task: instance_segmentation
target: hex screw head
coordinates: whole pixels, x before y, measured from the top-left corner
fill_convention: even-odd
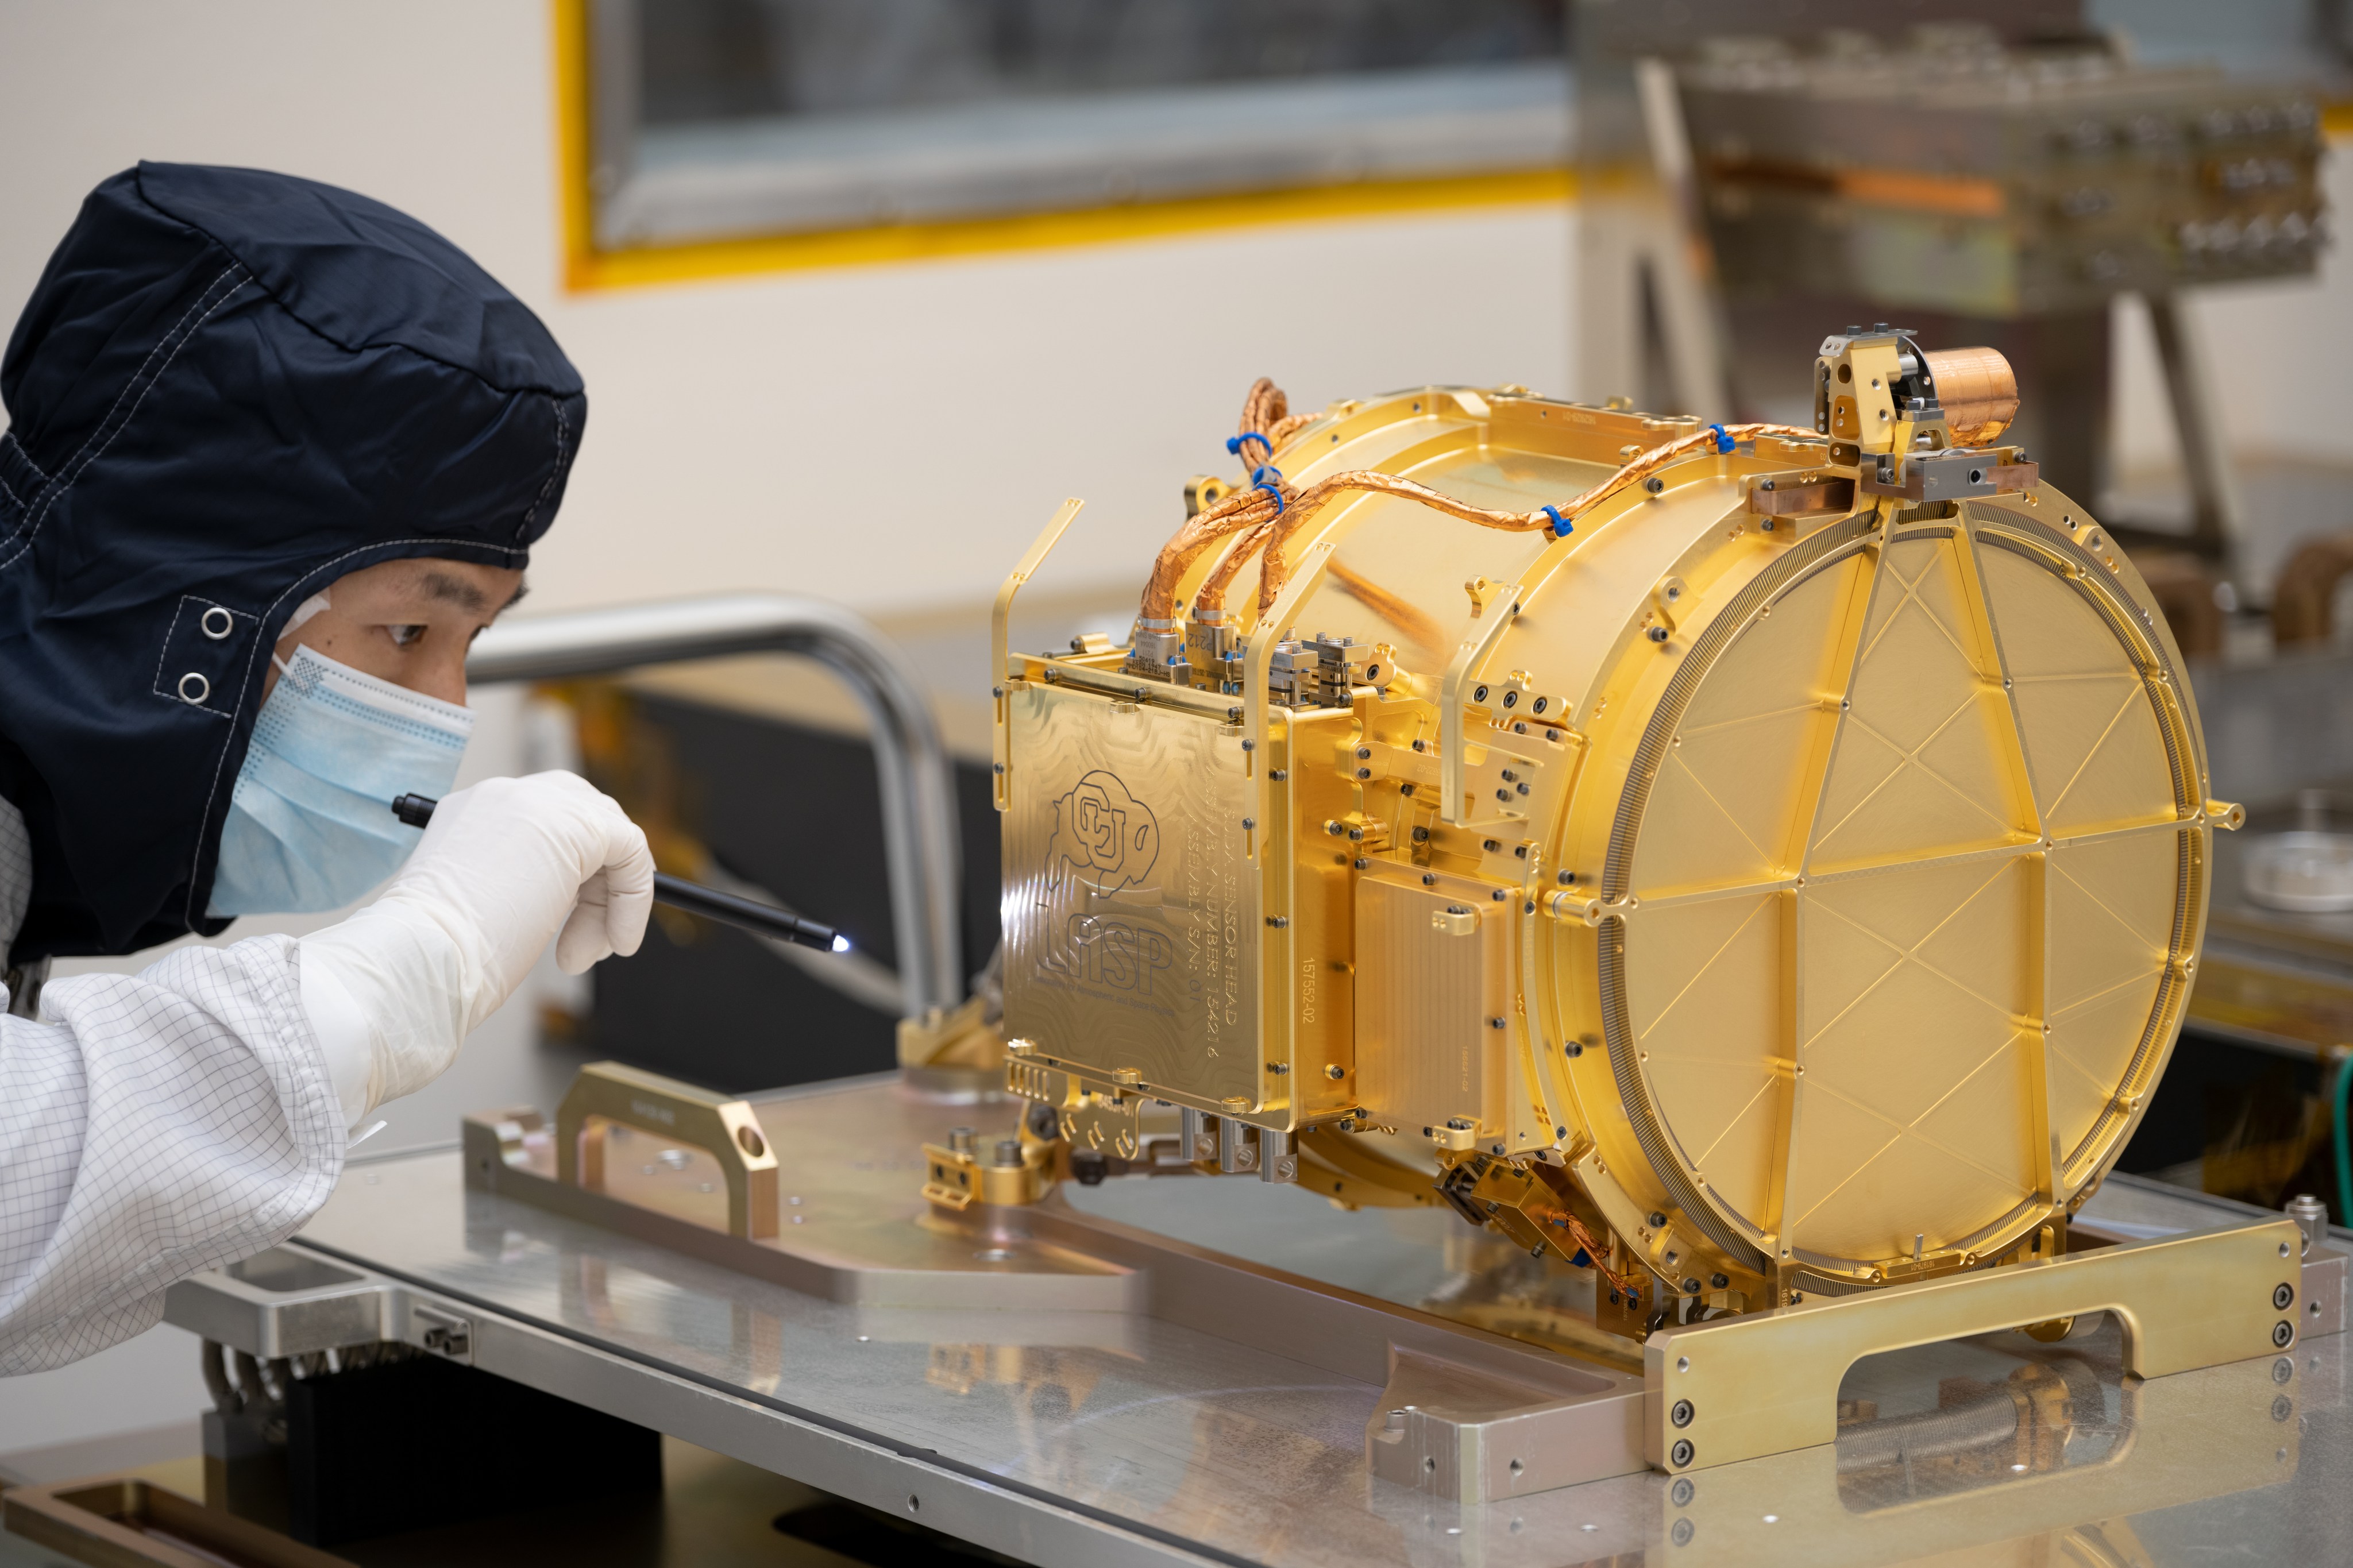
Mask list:
[[[1691,1464],[1695,1455],[1695,1450],[1689,1439],[1678,1439],[1670,1451],[1671,1463],[1678,1467],[1684,1467]],[[1686,1541],[1690,1538],[1686,1531],[1682,1538]],[[1689,1521],[1679,1521],[1681,1525]]]
[[[2295,1300],[2295,1290],[2290,1283],[2282,1282],[2275,1287],[2272,1299],[2273,1304],[2275,1310],[2284,1311],[2291,1307]]]
[[[1694,1409],[1690,1400],[1677,1400],[1672,1407],[1670,1416],[1672,1425],[1679,1428],[1687,1427],[1694,1417]]]
[[[2284,1349],[2294,1341],[2295,1331],[2293,1322],[2286,1321],[2281,1321],[2275,1324],[2272,1333],[2272,1340],[2276,1348]]]

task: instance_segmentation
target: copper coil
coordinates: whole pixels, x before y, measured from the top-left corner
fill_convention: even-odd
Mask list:
[[[2016,416],[2020,400],[2015,372],[2003,354],[1989,347],[1963,347],[1926,353],[1926,367],[1956,442],[1963,446],[1979,446],[1994,441]]]

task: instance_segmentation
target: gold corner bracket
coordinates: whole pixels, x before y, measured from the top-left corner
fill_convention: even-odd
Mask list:
[[[556,1140],[558,1175],[562,1184],[600,1194],[606,1190],[607,1133],[617,1124],[702,1151],[716,1161],[725,1177],[729,1234],[750,1240],[774,1239],[779,1232],[778,1163],[775,1152],[748,1102],[608,1060],[583,1067],[557,1110]]]

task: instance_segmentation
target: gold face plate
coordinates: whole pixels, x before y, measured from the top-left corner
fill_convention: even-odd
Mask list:
[[[1036,681],[1011,681],[1007,699],[1012,766],[1007,776],[1004,909],[1007,1013],[1048,1064],[1077,1070],[1096,1084],[1138,1089],[1215,1109],[1235,1099],[1255,1109],[1261,1095],[1258,939],[1261,900],[1254,784],[1234,728],[1205,715],[1142,708],[1100,692]]]
[[[2175,1033],[2198,935],[2206,829],[2196,750],[2167,650],[2100,560],[2010,508],[1969,503],[1952,517],[1890,526],[1866,516],[1821,531],[1747,584],[1698,636],[1651,707],[1610,825],[1595,966],[1611,1071],[1636,1140],[1678,1207],[1735,1262],[1872,1283],[1919,1263],[1993,1257],[2039,1224],[2105,1167]]]

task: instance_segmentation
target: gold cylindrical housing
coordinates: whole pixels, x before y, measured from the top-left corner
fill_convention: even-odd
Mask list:
[[[1162,679],[1114,650],[1012,658],[999,705],[1005,833],[1006,1031],[1072,1138],[1125,1158],[1154,1100],[1304,1138],[1301,1182],[1345,1203],[1440,1188],[1461,1213],[1527,1218],[1520,1246],[1592,1254],[1572,1225],[1614,1231],[1613,1267],[1753,1309],[1793,1289],[1852,1290],[1988,1262],[2054,1234],[2120,1153],[2178,1034],[2205,920],[2211,826],[2203,743],[2179,656],[2143,582],[2076,504],[2000,455],[2010,492],[1920,503],[1865,491],[1831,442],[1799,431],[1701,441],[1705,426],[1485,389],[1428,387],[1327,408],[1270,458],[1297,486],[1370,469],[1492,509],[1539,509],[1602,487],[1563,527],[1514,532],[1447,515],[1400,493],[1343,497],[1313,514],[1283,546],[1287,575],[1262,616],[1246,541],[1199,553],[1171,589],[1180,614],[1214,571],[1232,577],[1223,618],[1167,632]],[[2008,365],[1989,350],[1931,357],[1945,404],[1995,429],[2016,406]]]

